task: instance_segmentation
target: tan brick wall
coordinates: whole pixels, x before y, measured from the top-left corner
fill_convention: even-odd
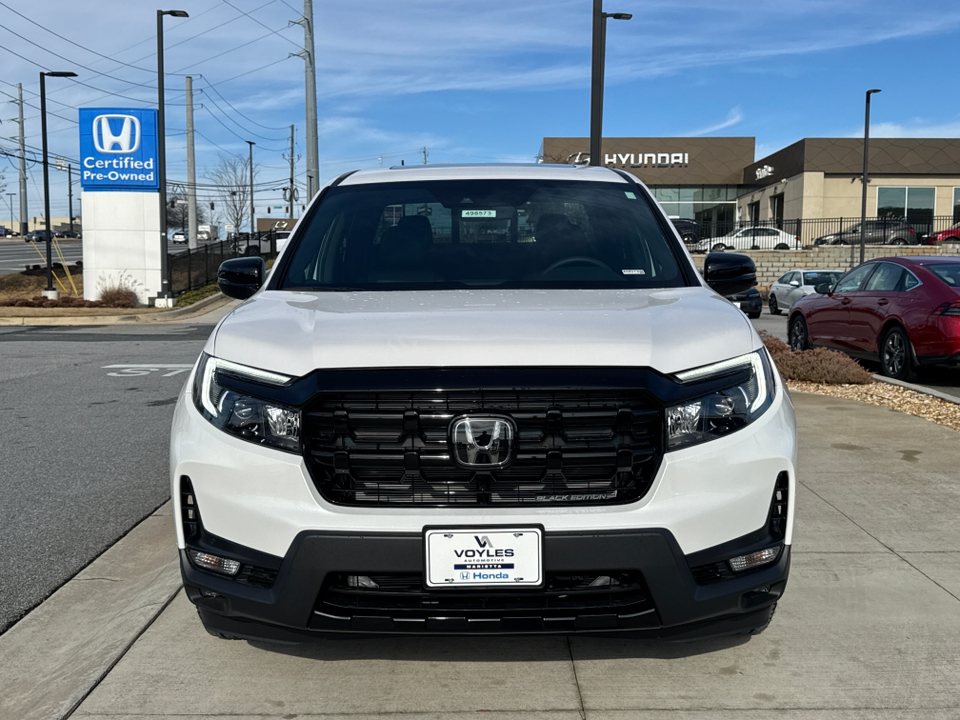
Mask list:
[[[859,246],[829,246],[793,251],[760,250],[746,251],[740,253],[753,257],[757,270],[757,288],[765,294],[773,282],[785,273],[796,268],[825,269],[836,269],[847,270],[859,263]],[[897,247],[874,245],[865,247],[865,259],[870,260],[879,257],[929,255],[960,256],[960,243],[934,247],[925,246]],[[697,268],[702,271],[705,254],[693,255]],[[851,264],[851,247],[853,252],[853,261]]]

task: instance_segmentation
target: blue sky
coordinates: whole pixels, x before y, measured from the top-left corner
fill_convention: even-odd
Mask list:
[[[960,99],[955,91],[956,51],[960,37],[960,3],[950,0],[907,3],[900,0],[605,0],[605,11],[634,13],[630,22],[608,20],[605,136],[755,136],[758,158],[805,137],[861,136],[863,125],[863,93],[870,87],[884,90],[872,99],[872,137],[960,137]],[[421,148],[428,148],[428,162],[534,161],[544,136],[586,136],[589,131],[591,0],[516,1],[376,0],[354,3],[314,0],[321,179],[355,168],[423,162]],[[194,77],[198,181],[224,153],[247,154],[247,140],[254,140],[259,185],[280,187],[288,173],[289,125],[296,125],[296,155],[304,156],[304,61],[288,55],[303,46],[302,28],[287,24],[302,13],[302,0],[173,0],[192,17],[165,20],[168,178],[185,179],[184,75]],[[78,157],[77,107],[148,107],[156,105],[155,6],[135,0],[0,0],[0,149],[14,151],[15,107],[7,102],[23,82],[28,146],[40,149],[38,71],[74,70],[78,79],[48,79],[50,154]],[[51,215],[66,215],[66,175],[51,170]],[[28,191],[31,216],[42,214],[41,166],[31,163]],[[18,191],[13,158],[0,157],[7,192]],[[283,204],[278,191],[258,192],[257,206]],[[9,223],[9,207],[4,193],[0,223]],[[300,156],[296,176],[303,181],[305,160]]]

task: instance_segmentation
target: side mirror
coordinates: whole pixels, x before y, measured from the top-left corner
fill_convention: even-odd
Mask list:
[[[227,260],[220,265],[218,272],[217,282],[221,292],[229,297],[239,299],[246,299],[253,295],[263,284],[266,272],[264,260],[258,256],[250,256]]]
[[[815,292],[819,294],[829,294],[832,287],[830,283],[820,283],[814,287]]]
[[[725,252],[721,253],[708,253],[705,259],[703,276],[707,284],[718,294],[725,296],[741,293],[756,285],[756,270],[754,262],[749,256]]]
[[[793,287],[799,287],[800,285],[799,281],[794,280],[790,282],[789,285]]]

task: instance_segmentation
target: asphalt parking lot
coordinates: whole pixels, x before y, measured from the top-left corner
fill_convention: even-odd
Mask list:
[[[956,468],[957,432],[917,418],[851,401],[795,393],[801,449],[793,566],[789,585],[771,627],[763,635],[679,644],[582,637],[351,639],[291,647],[214,639],[205,633],[180,589],[169,506],[163,507],[0,639],[0,718],[70,717],[102,720],[122,718],[462,718],[563,718],[858,719],[957,718],[960,707],[960,508]]]

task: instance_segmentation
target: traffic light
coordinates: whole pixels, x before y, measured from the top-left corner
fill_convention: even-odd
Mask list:
[[[267,206],[267,214],[270,214],[271,212],[271,207],[269,206]]]
[[[215,206],[214,202],[210,202],[210,209],[212,212],[215,208]]]

